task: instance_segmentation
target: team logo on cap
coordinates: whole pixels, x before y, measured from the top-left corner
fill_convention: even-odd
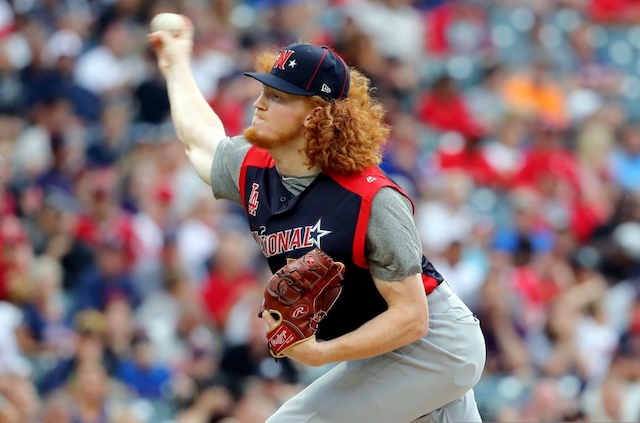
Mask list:
[[[283,50],[279,55],[274,63],[273,68],[277,68],[281,70],[285,70],[285,65],[288,60],[294,52],[293,50]]]

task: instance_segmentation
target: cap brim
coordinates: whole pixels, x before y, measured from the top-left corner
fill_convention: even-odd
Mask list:
[[[283,92],[291,94],[305,96],[311,96],[316,95],[295,85],[277,76],[270,73],[265,73],[245,72],[243,75],[251,77],[257,80],[270,87]]]

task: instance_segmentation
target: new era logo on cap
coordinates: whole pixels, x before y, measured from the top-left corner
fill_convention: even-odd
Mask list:
[[[318,95],[324,98],[338,100],[348,96],[350,81],[350,71],[343,59],[327,46],[316,46],[308,44],[292,44],[281,51],[269,73],[245,73],[245,75],[255,78],[264,84],[281,91],[292,94],[306,96]]]

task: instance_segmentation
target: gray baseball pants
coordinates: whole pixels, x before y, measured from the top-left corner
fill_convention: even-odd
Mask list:
[[[472,389],[480,378],[485,364],[486,354],[484,338],[477,320],[469,309],[451,290],[447,283],[443,283],[428,296],[429,312],[429,329],[425,337],[391,352],[368,359],[343,362],[334,367],[280,407],[266,423],[417,423],[482,422]]]

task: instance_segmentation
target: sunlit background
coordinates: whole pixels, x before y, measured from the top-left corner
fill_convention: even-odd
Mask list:
[[[327,370],[270,358],[264,337],[265,325],[256,315],[269,272],[246,227],[242,209],[214,198],[192,169],[172,128],[166,88],[146,39],[150,19],[158,12],[182,12],[195,23],[192,67],[201,92],[225,124],[228,135],[239,135],[252,116],[252,104],[262,86],[244,75],[262,50],[301,41],[333,46],[347,62],[370,77],[392,128],[382,166],[413,198],[425,253],[482,322],[489,358],[475,395],[485,422],[640,421],[640,2],[634,0],[43,0],[0,0],[0,423],[262,423],[283,402]]]

